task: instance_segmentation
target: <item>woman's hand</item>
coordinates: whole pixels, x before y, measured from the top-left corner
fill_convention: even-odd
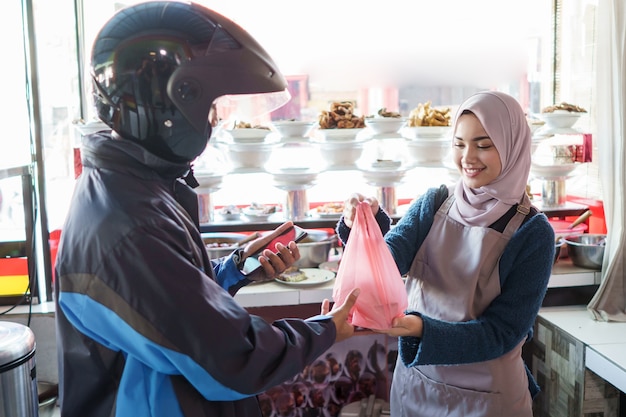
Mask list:
[[[332,319],[336,327],[336,337],[335,342],[341,341],[353,336],[355,330],[353,325],[348,322],[348,318],[361,290],[357,288],[352,290],[344,302],[341,306],[334,305],[332,311],[330,311],[330,302],[327,298],[323,300],[321,308],[321,314],[332,316]]]
[[[392,322],[392,326],[390,329],[380,330],[375,330],[376,333],[383,333],[394,337],[407,336],[422,337],[423,333],[423,321],[421,317],[417,315],[409,314],[404,316],[395,318]]]
[[[358,193],[354,193],[349,199],[345,201],[344,205],[343,218],[345,224],[350,228],[352,227],[356,212],[356,208],[360,202],[365,202],[369,204],[371,209],[374,216],[376,215],[379,209],[379,203],[376,198],[372,197],[367,197],[367,198],[363,195]]]
[[[296,242],[292,241],[286,246],[281,243],[276,243],[276,253],[269,249],[265,249],[258,258],[263,268],[249,275],[247,278],[253,281],[261,281],[273,279],[301,258]],[[272,240],[286,231],[293,226],[293,222],[289,221],[284,223],[271,232],[263,235],[249,243],[244,249],[242,258],[245,259],[268,245]]]

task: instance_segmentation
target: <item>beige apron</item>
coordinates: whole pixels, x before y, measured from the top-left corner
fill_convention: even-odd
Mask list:
[[[530,202],[526,195],[503,233],[486,227],[474,227],[466,226],[449,217],[447,212],[455,199],[451,195],[437,212],[431,229],[415,258],[409,272],[406,285],[409,298],[409,309],[437,319],[459,322],[477,318],[500,293],[499,259],[511,237],[520,226],[529,210]],[[447,416],[470,417],[532,417],[532,404],[525,367],[521,355],[522,341],[511,351],[496,359],[478,363],[442,366],[428,365],[407,368],[399,358],[394,373],[391,394],[391,417],[428,417]]]

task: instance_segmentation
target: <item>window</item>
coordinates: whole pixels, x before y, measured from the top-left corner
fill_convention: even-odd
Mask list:
[[[355,101],[357,114],[372,114],[382,107],[407,113],[419,103],[430,101],[435,105],[455,106],[477,89],[499,89],[517,97],[530,114],[539,112],[542,107],[565,100],[592,109],[595,0],[555,1],[536,0],[467,2],[462,0],[445,0],[409,6],[402,0],[393,0],[374,5],[354,0],[339,2],[320,0],[303,12],[287,0],[254,1],[250,0],[201,0],[208,6],[229,17],[246,29],[265,47],[291,81],[290,85],[298,100],[291,103],[302,118],[314,119],[335,100]],[[79,137],[74,122],[79,119],[92,120],[89,79],[86,69],[92,42],[98,30],[114,12],[137,1],[33,0],[42,134],[46,198],[45,204],[49,230],[62,228],[74,184],[76,149]],[[21,15],[22,3],[30,0],[7,0],[2,26],[5,37],[18,40],[4,46],[15,59],[6,68],[11,74],[5,87],[14,100],[3,100],[2,109],[11,121],[9,135],[3,135],[0,168],[16,161],[31,162],[31,146],[26,84],[14,80],[24,80]],[[211,194],[212,205],[283,202],[286,192],[273,184],[270,174],[259,172],[253,175],[241,172],[225,175],[221,186]],[[358,170],[335,170],[322,173],[307,191],[308,202],[341,201],[354,190],[373,195],[381,189],[368,183]],[[453,180],[454,172],[443,165],[412,168],[394,190],[394,199],[413,199],[428,187]],[[588,198],[600,198],[599,182],[593,164],[586,164],[568,184],[572,191]],[[18,208],[22,204],[9,198],[15,185],[7,185],[0,179],[4,200],[0,213],[0,228],[7,224],[9,204]],[[593,123],[591,110],[582,127],[592,132]]]

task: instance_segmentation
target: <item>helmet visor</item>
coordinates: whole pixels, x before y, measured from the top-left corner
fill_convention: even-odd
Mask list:
[[[265,93],[226,95],[217,98],[214,102],[217,119],[227,123],[235,120],[246,121],[253,124],[261,121],[270,113],[286,104],[291,98],[290,92],[286,89],[281,91]]]

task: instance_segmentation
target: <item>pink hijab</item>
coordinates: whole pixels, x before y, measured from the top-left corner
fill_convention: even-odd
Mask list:
[[[487,227],[496,221],[514,205],[520,202],[525,192],[531,163],[531,132],[524,112],[519,103],[512,97],[501,92],[491,91],[483,91],[471,96],[459,107],[454,120],[455,132],[458,119],[465,109],[471,111],[478,119],[493,142],[500,155],[502,171],[494,181],[477,189],[469,188],[461,179],[456,185],[454,192],[456,199],[449,212],[450,217],[466,225]]]

